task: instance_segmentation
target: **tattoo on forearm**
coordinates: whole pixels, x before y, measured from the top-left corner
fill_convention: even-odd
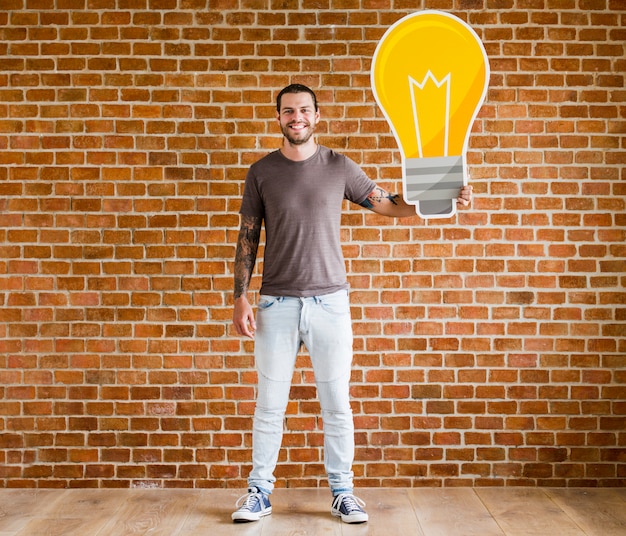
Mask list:
[[[248,216],[242,216],[241,226],[239,234],[235,258],[234,275],[234,297],[237,298],[246,293],[248,289],[255,264],[260,239],[261,229],[261,219]]]
[[[394,205],[398,205],[397,201],[400,196],[396,194],[392,194],[388,192],[384,189],[380,187],[376,187],[368,197],[360,204],[365,208],[372,209],[376,204],[380,204],[386,199]]]

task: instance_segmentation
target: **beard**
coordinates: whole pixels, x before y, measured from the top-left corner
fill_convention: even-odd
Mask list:
[[[281,125],[281,128],[283,135],[291,145],[300,145],[304,144],[309,141],[314,132],[315,127],[308,123],[307,122],[304,129],[297,132],[295,137],[293,132],[290,129],[290,124],[284,125],[286,126]]]

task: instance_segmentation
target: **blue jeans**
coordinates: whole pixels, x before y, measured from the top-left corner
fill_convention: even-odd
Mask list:
[[[273,491],[275,480],[274,473],[282,441],[284,416],[288,402],[297,353],[302,343],[306,346],[312,362],[324,426],[324,462],[331,490],[334,495],[353,491],[354,427],[349,397],[353,339],[348,294],[346,289],[329,295],[307,298],[261,296],[257,310],[255,342],[255,356],[258,375],[258,391],[253,426],[253,467],[248,480],[248,485],[269,493]]]

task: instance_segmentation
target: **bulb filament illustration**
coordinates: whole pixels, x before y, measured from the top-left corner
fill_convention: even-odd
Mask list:
[[[409,80],[411,91],[411,97],[418,148],[420,159],[424,156],[421,131],[422,125],[425,130],[430,128],[436,131],[432,134],[427,131],[424,136],[425,139],[436,139],[438,134],[442,134],[442,144],[441,151],[444,156],[448,155],[449,112],[450,100],[450,74],[447,75],[439,82],[429,70],[421,84],[417,82],[409,75]],[[440,122],[434,121],[429,122],[427,116],[428,110],[433,107],[435,108],[435,113],[441,120]],[[435,90],[426,87],[429,80],[436,86]],[[420,116],[426,118],[420,123]],[[444,92],[438,91],[444,86]]]

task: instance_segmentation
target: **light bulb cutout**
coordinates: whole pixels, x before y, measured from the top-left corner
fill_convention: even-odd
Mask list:
[[[489,62],[482,43],[474,31],[461,19],[444,12],[426,10],[408,15],[400,19],[387,30],[377,45],[372,62],[371,83],[375,99],[389,123],[402,155],[404,201],[416,207],[417,214],[426,219],[450,217],[456,213],[456,200],[462,187],[467,184],[466,154],[471,128],[486,95],[489,78]]]

